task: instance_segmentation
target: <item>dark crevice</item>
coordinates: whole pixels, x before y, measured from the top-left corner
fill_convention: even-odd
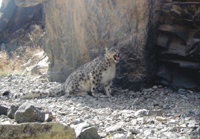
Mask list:
[[[193,19],[199,19],[200,15],[199,11],[200,7],[200,2],[193,0],[181,0],[177,1],[173,0],[171,2],[163,3],[162,9],[160,11],[160,15],[158,31],[158,36],[156,42],[156,57],[158,69],[156,78],[155,83],[160,84],[171,87],[175,89],[183,88],[195,90],[200,90],[200,45],[199,32],[200,28],[199,21]]]

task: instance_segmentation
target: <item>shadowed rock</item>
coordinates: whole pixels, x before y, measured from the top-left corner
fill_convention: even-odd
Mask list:
[[[14,119],[15,112],[18,110],[19,106],[13,105],[11,105],[10,109],[8,111],[7,116],[12,119]]]
[[[24,103],[24,105],[23,103],[15,113],[15,120],[17,123],[30,122],[44,122],[45,118],[45,112],[44,112],[39,108],[27,103]]]
[[[0,105],[0,115],[7,115],[8,108],[6,106]]]

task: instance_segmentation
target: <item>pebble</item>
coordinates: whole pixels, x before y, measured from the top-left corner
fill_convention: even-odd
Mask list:
[[[113,137],[113,139],[126,139],[126,136],[123,134],[115,134]]]
[[[155,89],[159,88],[155,85],[151,88]]]
[[[139,134],[141,132],[137,129],[129,129],[129,131],[133,134]]]
[[[182,97],[184,98],[182,99],[189,100],[189,98],[185,96]]]
[[[167,118],[158,116],[155,118],[157,121],[167,121]]]
[[[137,117],[145,116],[147,114],[148,110],[144,109],[143,109],[136,111],[134,115]]]
[[[191,111],[189,111],[189,114],[191,114],[195,115],[195,112]]]
[[[140,103],[139,98],[137,98],[133,101],[133,105],[139,105]]]
[[[186,95],[186,90],[184,89],[179,89],[178,92],[179,94]]]
[[[176,120],[172,119],[168,122],[171,124],[176,124],[178,122]]]
[[[163,86],[162,85],[158,85],[158,88],[162,88]]]
[[[137,119],[132,119],[131,122],[132,125],[136,125],[137,123]]]
[[[78,118],[79,119],[76,119],[71,123],[75,125],[80,123],[84,122],[82,119]]]

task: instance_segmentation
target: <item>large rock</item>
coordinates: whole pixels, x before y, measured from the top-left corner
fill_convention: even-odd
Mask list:
[[[138,88],[145,82],[145,79],[148,75],[148,79],[154,72],[153,68],[155,66],[151,52],[153,46],[152,44],[154,37],[152,30],[155,20],[154,11],[157,7],[158,1],[148,0],[139,0],[141,1],[131,0],[126,1],[116,0],[107,1],[93,0],[88,1],[86,0],[50,0],[45,4],[46,24],[46,36],[44,49],[47,53],[51,63],[49,67],[50,79],[52,81],[60,81],[64,82],[70,73],[83,64],[92,60],[101,53],[104,53],[104,47],[106,46],[121,45],[121,53],[122,59],[118,66],[118,77],[115,81],[116,84],[120,84],[121,87]]]
[[[37,123],[27,123],[25,124],[6,125],[0,125],[0,138],[3,139],[8,138],[6,139],[15,138],[24,138],[33,139],[37,138],[44,139],[75,139],[75,133],[73,129],[67,126],[63,125],[59,123],[41,123],[43,124]]]
[[[45,120],[45,112],[43,111],[39,108],[34,106],[34,105],[26,103],[25,103],[21,105],[15,113],[15,120],[17,123],[30,122],[44,122]]]

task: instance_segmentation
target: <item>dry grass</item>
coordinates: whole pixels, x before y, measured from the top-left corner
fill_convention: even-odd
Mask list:
[[[23,47],[21,47],[16,50],[16,51],[9,55],[8,54],[6,51],[0,51],[0,75],[5,75],[5,76],[12,73],[21,73],[24,69],[24,67],[20,66],[25,63],[36,53],[42,50],[39,48]]]

